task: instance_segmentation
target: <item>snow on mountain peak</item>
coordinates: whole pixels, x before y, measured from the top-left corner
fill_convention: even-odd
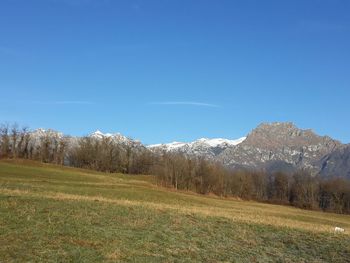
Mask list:
[[[237,145],[243,142],[246,138],[247,137],[244,137],[234,140],[219,138],[212,138],[214,139],[204,138],[199,139],[196,141],[192,143],[194,143],[198,142],[207,144],[208,145],[211,147],[217,147],[222,145],[226,145],[233,146]]]
[[[188,144],[181,142],[177,142],[175,141],[170,143],[164,144],[155,144],[147,146],[147,147],[151,149],[158,148],[165,148],[169,150],[173,150],[184,146]]]
[[[177,141],[170,143],[166,144],[169,149],[174,149],[182,147],[186,145],[186,143],[180,142],[175,142]]]
[[[210,149],[219,148],[223,149],[230,146],[235,146],[243,142],[246,138],[247,137],[243,137],[236,140],[232,140],[220,138],[215,138],[211,139],[207,138],[201,138],[195,141],[187,143],[181,142],[173,142],[165,144],[159,144],[149,145],[148,148],[151,149],[155,150],[160,149],[168,151],[177,151],[191,153],[202,153],[207,151]]]
[[[36,138],[42,137],[48,135],[48,136],[52,136],[59,137],[59,138],[63,137],[63,133],[50,129],[47,129],[39,128],[37,129],[30,132],[30,133],[32,137],[38,137]]]
[[[96,137],[100,138],[105,137],[123,137],[127,138],[119,133],[111,134],[113,133],[104,133],[99,130],[97,130],[89,135],[92,137]]]
[[[115,142],[117,142],[125,144],[135,144],[135,143],[140,145],[142,143],[138,140],[134,140],[127,137],[119,133],[104,133],[99,130],[96,130],[96,131],[92,133],[89,135],[90,137],[98,139],[109,138]]]

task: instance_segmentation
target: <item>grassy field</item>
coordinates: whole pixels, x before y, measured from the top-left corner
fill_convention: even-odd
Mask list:
[[[151,176],[129,176],[117,174],[107,174],[22,161],[0,161],[0,262],[350,262],[350,216],[302,210],[290,207],[271,205],[245,201],[224,199],[174,191],[155,186]],[[334,233],[335,225],[346,229],[345,233]]]

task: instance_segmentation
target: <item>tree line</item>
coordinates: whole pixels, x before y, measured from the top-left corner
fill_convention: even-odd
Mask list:
[[[0,127],[0,158],[20,158],[34,160],[43,162],[89,169],[105,172],[117,172],[129,174],[148,174],[153,157],[147,149],[136,142],[126,144],[122,144],[115,141],[110,137],[95,138],[88,136],[79,138],[64,136],[54,131],[50,130],[33,133],[26,127],[19,128],[17,124],[11,125],[3,123]]]
[[[155,176],[159,185],[170,187],[180,190],[193,191],[202,194],[213,194],[224,197],[235,197],[247,200],[253,200],[278,204],[290,205],[306,209],[314,209],[339,213],[350,213],[350,180],[336,177],[328,178],[313,176],[303,170],[291,175],[282,172],[272,173],[267,173],[263,171],[233,171],[222,165],[202,158],[164,152],[160,153],[154,153],[136,142],[124,144],[116,141],[109,137],[95,138],[89,136],[78,138],[62,136],[50,130],[42,133],[38,136],[34,136],[28,128],[5,124],[0,126],[0,158],[20,158],[33,160],[112,173],[116,172],[128,174],[151,174]]]
[[[153,157],[146,148],[137,143],[123,144],[116,142],[110,137],[95,138],[86,136],[78,139],[70,148],[66,155],[66,161],[68,165],[76,167],[83,168],[112,173],[116,172],[130,174],[149,174],[150,168],[153,162]]]
[[[301,171],[297,172],[291,175],[282,172],[268,173],[261,171],[233,171],[217,163],[207,161],[201,158],[190,158],[182,155],[174,154],[163,154],[157,165],[153,167],[153,174],[157,175],[158,182],[163,185],[173,187],[177,189],[193,191],[202,194],[214,193],[219,196],[230,197],[236,197],[247,200],[252,200],[272,203],[277,204],[290,205],[305,209],[320,210],[339,213],[345,213],[350,214],[350,181],[344,178],[335,177],[329,178],[323,178],[316,176],[311,176],[309,172]]]
[[[41,161],[47,163],[64,164],[66,154],[68,145],[68,141],[67,137],[60,137],[55,133],[50,131],[43,133],[43,135],[39,137],[35,137],[31,136],[31,133],[27,127],[20,128],[17,124],[12,125],[6,124],[2,124],[0,127],[0,158],[21,158]]]

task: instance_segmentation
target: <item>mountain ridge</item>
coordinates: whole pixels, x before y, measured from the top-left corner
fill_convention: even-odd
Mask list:
[[[125,136],[120,133],[103,133],[98,130],[89,134],[87,137],[99,140],[106,139],[110,140],[125,147],[129,147],[147,149],[155,154],[171,153],[175,153],[193,157],[200,157],[220,163],[232,169],[245,169],[264,170],[268,172],[279,171],[283,171],[292,172],[298,170],[306,170],[310,172],[314,175],[331,176],[335,173],[338,175],[350,178],[350,146],[343,144],[339,141],[327,136],[320,136],[310,129],[301,129],[291,122],[273,122],[271,123],[261,123],[246,136],[235,140],[222,138],[201,138],[191,142],[175,142],[163,144],[144,145],[139,140],[135,140]],[[64,136],[62,133],[51,130],[38,129],[32,132],[32,134],[40,137],[45,135],[46,133],[60,137]],[[72,143],[76,143],[78,137],[69,137]]]

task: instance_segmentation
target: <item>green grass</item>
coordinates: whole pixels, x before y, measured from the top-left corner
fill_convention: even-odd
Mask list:
[[[178,192],[156,186],[152,176],[130,176],[115,174],[107,174],[24,161],[0,161],[0,262],[350,262],[350,216],[302,210],[290,207],[197,195],[192,193]],[[345,233],[337,234],[332,231],[336,225],[346,229]]]

